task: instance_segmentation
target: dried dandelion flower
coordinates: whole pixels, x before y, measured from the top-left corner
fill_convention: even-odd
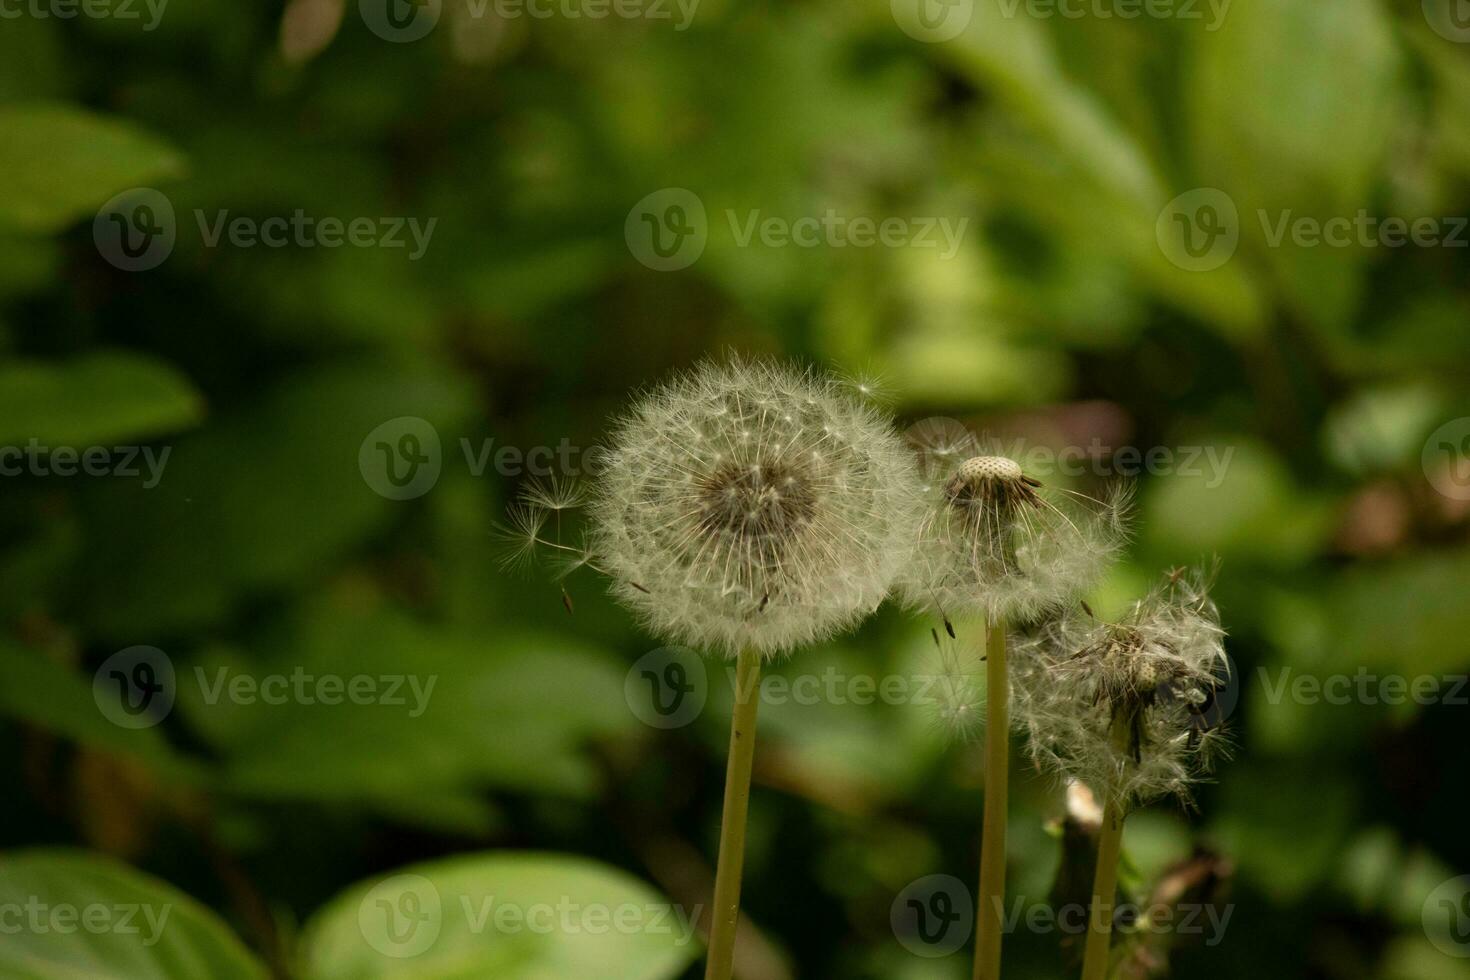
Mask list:
[[[918,478],[910,454],[888,420],[836,380],[769,361],[706,362],[643,395],[618,424],[590,493],[591,529],[584,549],[565,549],[543,537],[547,499],[526,499],[510,520],[529,547],[551,543],[565,554],[568,568],[591,565],[612,577],[612,592],[639,615],[651,631],[673,641],[735,655],[744,648],[771,655],[828,637],[871,613],[886,595],[915,535]]]
[[[1013,711],[1028,732],[1031,756],[1042,769],[1083,782],[1102,800],[1124,812],[1165,794],[1190,802],[1190,786],[1202,777],[1225,746],[1223,732],[1209,710],[1231,673],[1218,612],[1209,595],[1209,575],[1176,569],[1117,623],[1098,622],[1086,610],[1068,613],[1017,644],[1013,677]]]
[[[1072,602],[1093,586],[1119,554],[1126,539],[1127,492],[1117,487],[1101,502],[1028,476],[1018,459],[993,447],[984,447],[968,432],[952,423],[914,427],[909,436],[919,449],[926,480],[923,517],[912,558],[898,586],[908,604],[939,613],[944,618],[982,614],[987,620],[1028,620]]]

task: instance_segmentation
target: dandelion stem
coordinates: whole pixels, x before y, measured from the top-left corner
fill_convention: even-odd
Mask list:
[[[705,980],[729,980],[732,974],[742,878],[747,815],[759,700],[760,654],[752,650],[744,650],[738,658],[720,840]]]
[[[1105,806],[1092,894],[1088,936],[1086,941],[1082,976],[1083,980],[1105,980],[1108,971],[1114,900],[1116,891],[1124,818],[1124,814],[1118,802],[1110,800]]]
[[[985,799],[979,889],[978,933],[973,980],[1000,980],[1000,971],[1005,887],[1009,746],[1007,644],[1005,619],[995,618],[989,623],[986,644],[987,706]]]

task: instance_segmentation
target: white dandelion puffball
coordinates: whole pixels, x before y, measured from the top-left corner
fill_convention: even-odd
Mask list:
[[[1118,487],[1102,502],[1032,479],[1016,459],[945,429],[927,433],[918,426],[910,434],[917,442],[925,475],[924,510],[913,555],[897,586],[908,604],[946,617],[982,615],[988,619],[1029,620],[1069,603],[1096,584],[1126,542],[1127,493]]]
[[[655,633],[695,647],[715,648],[731,656],[746,648],[770,655],[830,636],[872,612],[887,593],[915,535],[918,478],[910,455],[888,420],[833,379],[768,361],[707,362],[640,397],[615,432],[593,495],[590,551],[599,567],[614,578],[613,590]]]
[[[1170,793],[1189,803],[1189,787],[1203,777],[1225,746],[1224,731],[1213,707],[1221,691],[1230,683],[1230,664],[1224,649],[1224,635],[1205,573],[1177,570],[1117,623],[1098,622],[1084,611],[1071,612],[1016,645],[1013,679],[1013,713],[1028,735],[1030,753],[1040,768],[1087,784],[1099,798],[1129,808]]]

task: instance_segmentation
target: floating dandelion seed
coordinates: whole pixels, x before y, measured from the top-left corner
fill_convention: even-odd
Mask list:
[[[1071,602],[1093,586],[1118,555],[1126,538],[1127,492],[1117,487],[1101,502],[1028,476],[1018,460],[944,425],[909,431],[918,446],[927,479],[924,514],[912,560],[898,586],[909,604],[951,617],[980,614],[988,620],[1029,620]]]
[[[1100,622],[1083,613],[1068,613],[1017,645],[1013,682],[1015,714],[1029,733],[1031,754],[1041,768],[1085,782],[1098,796],[1125,811],[1162,795],[1176,795],[1188,803],[1190,786],[1204,775],[1224,746],[1224,734],[1205,712],[1230,675],[1217,609],[1209,597],[1209,575],[1196,571],[1185,574],[1176,570],[1117,623]]]

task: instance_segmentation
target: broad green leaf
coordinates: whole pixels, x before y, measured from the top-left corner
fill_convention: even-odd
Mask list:
[[[133,187],[177,176],[183,169],[183,160],[171,147],[129,125],[63,104],[38,103],[0,107],[0,173],[6,176],[0,184],[0,228],[7,225],[26,231],[53,232],[92,212],[116,194]]]
[[[112,860],[85,853],[60,850],[36,850],[0,854],[0,906],[11,911],[0,948],[0,972],[9,980],[216,980],[265,980],[269,973],[214,913],[174,887]]]
[[[649,886],[619,870],[574,855],[489,852],[410,866],[359,884],[335,898],[308,922],[303,935],[303,980],[370,980],[397,976],[417,980],[570,980],[574,978],[615,977],[619,980],[673,980],[702,950],[695,930],[706,911],[674,905]]]
[[[1364,248],[1296,245],[1287,237],[1274,241],[1283,220],[1353,218],[1368,204],[1400,120],[1407,116],[1393,32],[1377,0],[1347,0],[1329,5],[1280,0],[1235,0],[1223,30],[1198,33],[1185,91],[1195,186],[1219,188],[1232,198],[1238,210],[1242,253],[1249,246],[1273,273],[1289,304],[1320,326],[1341,328],[1358,305]]]
[[[80,450],[125,439],[146,439],[192,426],[203,416],[202,398],[187,378],[162,361],[134,354],[99,352],[68,362],[13,361],[0,365],[0,445],[25,446],[33,439],[42,448],[68,447]]]
[[[179,779],[194,780],[204,776],[200,768],[178,756],[154,727],[125,728],[115,724],[104,714],[94,696],[93,679],[52,660],[42,654],[0,642],[0,674],[7,679],[0,686],[0,715],[31,724],[100,751],[133,756],[157,772]]]
[[[441,796],[470,787],[491,786],[570,797],[585,797],[598,790],[599,774],[584,749],[589,741],[635,731],[637,722],[623,698],[624,669],[610,658],[564,638],[468,633],[419,625],[396,613],[327,610],[282,637],[278,647],[249,656],[219,650],[179,668],[180,700],[192,720],[221,753],[230,787],[244,795],[325,800],[410,800],[425,793]],[[232,684],[247,691],[275,677],[276,694],[234,696]],[[373,691],[354,698],[344,693],[353,682]]]
[[[441,370],[348,360],[323,368],[302,370],[252,399],[248,405],[174,445],[161,479],[151,490],[135,483],[91,488],[84,507],[97,546],[88,559],[85,616],[97,630],[123,643],[217,620],[248,595],[300,585],[332,567],[350,547],[412,501],[390,500],[375,489],[362,470],[363,447],[377,427],[409,415],[442,432],[442,466],[464,463],[451,434],[470,403],[467,390],[456,377]]]

